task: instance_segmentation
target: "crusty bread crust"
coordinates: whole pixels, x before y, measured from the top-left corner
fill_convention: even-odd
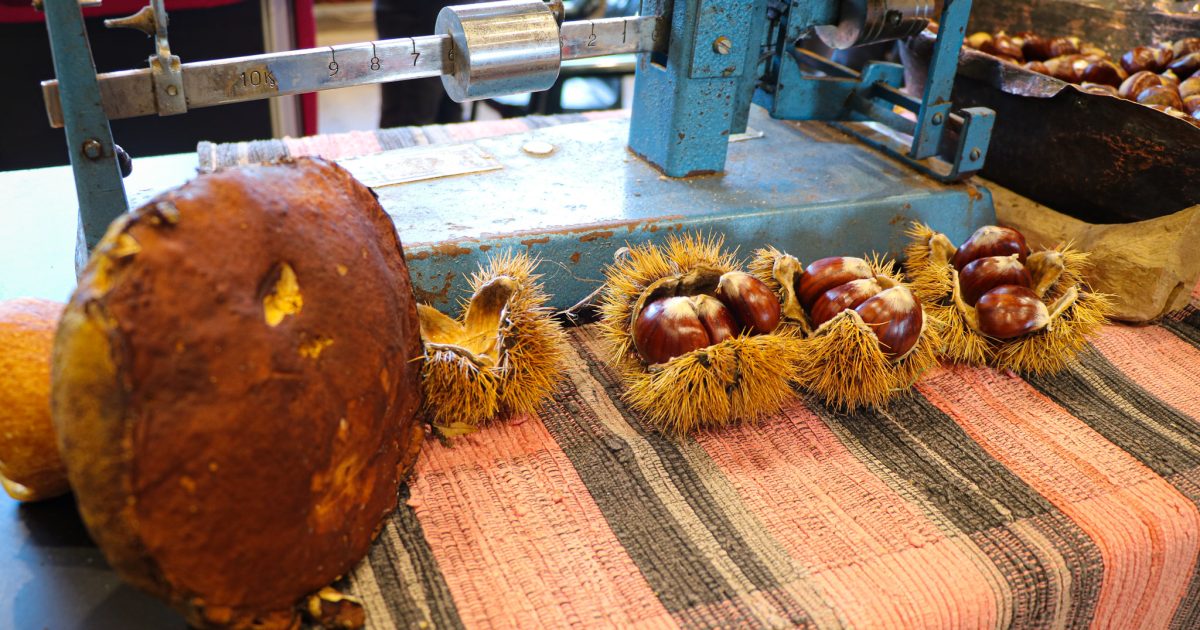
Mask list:
[[[112,225],[83,274],[58,331],[53,380],[53,415],[70,478],[88,528],[122,578],[169,600],[196,625],[289,627],[296,623],[295,603],[344,574],[364,555],[384,516],[396,506],[398,486],[413,464],[423,433],[414,415],[421,404],[419,327],[408,272],[394,227],[370,191],[341,168],[319,160],[299,160],[227,170],[203,176],[158,197]]]

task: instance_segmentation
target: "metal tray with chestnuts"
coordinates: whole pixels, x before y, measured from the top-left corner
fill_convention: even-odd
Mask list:
[[[1083,278],[1088,256],[1067,246],[1031,252],[1022,233],[1007,227],[983,226],[958,248],[944,235],[918,223],[909,230],[906,269],[914,290],[941,326],[942,354],[950,360],[970,364],[990,364],[999,368],[1029,373],[1053,373],[1069,365],[1087,342],[1087,338],[1106,322],[1110,306],[1106,296],[1089,291]]]
[[[669,237],[663,245],[646,244],[631,247],[606,270],[606,284],[601,294],[599,332],[609,345],[612,362],[620,367],[627,389],[625,396],[629,405],[666,433],[681,434],[693,429],[720,426],[736,420],[754,420],[774,412],[795,395],[790,385],[795,381],[798,327],[781,320],[781,303],[764,282],[741,270],[720,239],[691,235]]]
[[[775,292],[783,305],[783,317],[806,333],[798,343],[796,383],[833,407],[848,408],[879,405],[910,386],[925,371],[936,363],[937,327],[892,263],[852,257],[821,258],[804,267],[796,257],[770,247],[757,251],[749,269]]]

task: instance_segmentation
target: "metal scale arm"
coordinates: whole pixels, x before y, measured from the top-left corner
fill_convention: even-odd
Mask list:
[[[435,35],[394,39],[182,64],[170,51],[166,34],[167,17],[161,0],[155,0],[132,17],[106,21],[106,26],[133,28],[155,36],[157,49],[145,68],[97,74],[84,30],[79,0],[43,0],[58,79],[41,83],[51,126],[66,128],[81,212],[81,232],[76,263],[81,266],[112,220],[129,210],[117,163],[109,120],[142,116],[182,114],[190,109],[344,87],[440,76],[449,95],[459,102],[548,89],[557,81],[561,61],[627,53],[653,52],[665,48],[665,35],[657,16],[618,18],[562,23],[561,1],[511,0],[445,8],[439,16]]]

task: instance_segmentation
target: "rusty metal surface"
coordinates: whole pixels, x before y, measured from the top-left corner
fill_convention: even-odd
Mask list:
[[[953,95],[957,103],[991,108],[997,113],[991,148],[982,176],[1052,208],[1091,223],[1125,223],[1160,217],[1200,203],[1200,128],[1144,106],[1115,97],[1085,93],[1070,84],[1002,62],[986,54],[964,50]],[[902,51],[910,84],[920,82],[920,68],[931,43],[926,38],[913,38]]]

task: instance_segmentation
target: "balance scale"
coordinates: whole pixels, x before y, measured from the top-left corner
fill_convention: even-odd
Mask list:
[[[96,74],[82,20],[80,0],[43,0],[58,79],[42,82],[50,123],[65,128],[81,213],[76,265],[80,265],[112,220],[130,209],[108,120],[151,115],[185,115],[189,109],[358,85],[440,76],[450,97],[460,102],[549,89],[565,61],[634,53],[637,57],[632,117],[565,125],[465,144],[403,149],[339,162],[375,191],[402,237],[419,300],[450,309],[465,286],[465,276],[497,249],[520,248],[540,256],[553,307],[566,308],[595,290],[616,249],[686,231],[720,234],[744,256],[768,243],[809,260],[831,255],[900,254],[909,222],[926,222],[958,243],[995,218],[990,193],[968,179],[985,161],[994,113],[981,107],[952,111],[950,94],[971,0],[945,0],[941,11],[936,46],[921,99],[904,94],[902,67],[873,61],[859,73],[797,46],[807,36],[839,49],[917,35],[935,12],[930,0],[645,0],[637,17],[564,22],[561,2],[510,0],[445,8],[432,35],[189,63],[170,53],[163,0],[153,0],[134,16],[107,21],[107,26],[134,28],[155,36],[155,51],[144,68]]]

